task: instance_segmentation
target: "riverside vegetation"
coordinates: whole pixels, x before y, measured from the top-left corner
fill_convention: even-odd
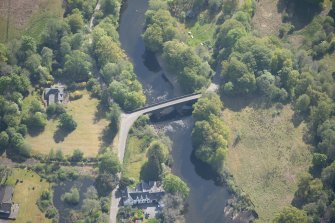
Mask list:
[[[219,94],[206,94],[195,104],[193,114],[195,122],[192,138],[196,158],[210,165],[238,198],[233,205],[236,210],[253,210],[259,214],[258,222],[335,222],[334,184],[335,166],[334,74],[335,44],[334,33],[335,3],[328,0],[278,0],[277,7],[270,9],[281,11],[280,32],[270,35],[258,33],[256,25],[251,21],[263,1],[207,0],[151,0],[146,15],[146,27],[143,36],[147,49],[161,55],[169,71],[175,74],[185,93],[201,91],[207,87],[215,71],[221,75]],[[163,200],[165,204],[162,218],[163,222],[182,222],[184,205],[189,189],[185,183],[169,172],[169,145],[152,131],[144,117],[134,126],[128,145],[123,169],[107,139],[113,138],[117,132],[121,109],[127,112],[143,106],[146,101],[141,84],[137,79],[132,65],[121,48],[117,31],[121,0],[101,0],[101,10],[94,11],[97,1],[67,0],[64,7],[64,18],[51,18],[34,33],[27,32],[19,38],[0,45],[0,152],[15,161],[22,162],[33,156],[37,163],[27,164],[28,169],[32,169],[49,182],[55,183],[79,177],[75,164],[90,161],[85,155],[92,154],[97,156],[91,160],[95,169],[91,175],[96,183],[87,192],[82,206],[68,217],[68,222],[108,222],[109,195],[119,182],[121,186],[131,185],[140,179],[162,180],[167,194]],[[224,104],[226,97],[237,101],[241,98],[259,98],[265,105],[262,109],[278,108],[272,115],[280,117],[280,108],[293,109],[292,120],[286,120],[297,126],[306,125],[303,140],[311,146],[310,158],[306,158],[301,166],[301,176],[293,176],[293,183],[288,182],[290,189],[285,191],[295,197],[284,201],[275,211],[260,206],[251,191],[245,191],[240,183],[243,178],[237,174],[232,175],[233,169],[229,164],[233,147],[245,143],[247,135],[241,130],[234,132],[224,114],[231,108],[229,102]],[[49,154],[29,145],[30,137],[36,137],[48,130],[56,131],[61,130],[63,139],[69,138],[81,127],[81,123],[66,105],[45,109],[39,96],[44,88],[58,82],[67,85],[72,100],[82,97],[78,91],[86,88],[92,98],[96,98],[97,119],[102,117],[110,124],[100,125],[102,135],[95,153],[83,153],[74,146],[64,154],[61,148],[55,151],[51,147]],[[52,193],[46,182],[41,190],[36,190],[34,198],[41,212],[45,213],[45,217],[57,222],[58,214],[52,203]],[[74,188],[63,195],[63,201],[75,206],[78,202],[78,189]],[[140,149],[140,164],[135,166],[136,171],[132,171],[129,152],[137,152],[133,149]],[[119,217],[131,220],[139,211],[120,209]],[[0,181],[13,184],[8,178],[10,171],[3,167]],[[57,121],[57,129],[48,127],[50,120]],[[87,25],[94,14],[95,20],[92,29]],[[282,175],[275,171],[270,177],[281,179]],[[258,155],[257,151],[246,158],[246,162]],[[118,173],[122,170],[125,175],[119,180]],[[30,216],[27,220],[34,221],[34,216]],[[289,160],[288,166],[295,161]],[[64,166],[72,162],[73,166]],[[303,138],[301,133],[296,136]]]

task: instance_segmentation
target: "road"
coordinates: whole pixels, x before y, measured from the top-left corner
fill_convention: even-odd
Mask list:
[[[142,115],[158,110],[162,109],[179,104],[199,99],[201,96],[200,92],[199,94],[195,94],[182,97],[174,99],[164,102],[155,104],[155,105],[145,107],[128,114],[122,114],[121,116],[120,127],[118,135],[118,145],[117,143],[119,161],[122,163],[124,158],[125,151],[128,134],[130,129],[137,119]],[[120,200],[120,196],[117,196],[117,187],[112,193],[110,212],[110,223],[116,223],[116,217]]]

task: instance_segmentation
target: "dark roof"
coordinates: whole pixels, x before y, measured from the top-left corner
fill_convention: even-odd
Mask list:
[[[131,192],[130,191],[129,196],[134,200],[141,197],[142,196],[143,198],[147,197],[151,200],[160,200],[160,199],[164,194],[164,192],[162,191],[158,192]]]
[[[11,211],[12,203],[12,199],[14,188],[10,186],[0,186],[0,213],[8,213],[8,215]]]

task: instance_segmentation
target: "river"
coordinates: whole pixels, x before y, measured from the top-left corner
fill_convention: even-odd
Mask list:
[[[170,138],[172,142],[172,155],[174,161],[172,171],[186,182],[190,188],[190,194],[187,203],[187,211],[185,215],[187,223],[203,223],[207,222],[214,223],[227,223],[232,221],[224,216],[224,208],[227,200],[231,197],[225,187],[215,185],[213,179],[213,174],[210,169],[195,159],[192,155],[191,133],[194,122],[193,117],[190,116],[154,124],[155,129],[163,129]],[[142,84],[146,95],[148,104],[179,96],[174,90],[171,84],[164,77],[164,70],[161,69],[154,55],[146,51],[143,40],[141,36],[144,28],[145,16],[145,12],[148,8],[148,4],[147,0],[127,0],[123,6],[119,29],[121,44],[126,53],[134,66],[135,72],[139,80]]]

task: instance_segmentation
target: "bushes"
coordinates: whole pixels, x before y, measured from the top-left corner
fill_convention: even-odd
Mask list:
[[[60,115],[59,120],[58,128],[63,130],[67,132],[71,132],[76,129],[77,125],[77,123],[73,120],[72,116],[66,113],[64,113]]]
[[[46,111],[48,118],[53,118],[57,117],[62,114],[67,112],[66,111],[64,107],[63,106],[63,105],[56,103],[52,103],[54,104],[49,105],[46,110]]]
[[[70,191],[65,193],[65,194],[62,195],[62,200],[67,203],[72,205],[76,205],[78,204],[80,200],[80,196],[79,191],[76,187],[72,187]]]
[[[74,91],[72,94],[71,92],[69,96],[70,100],[77,100],[83,97],[83,93],[79,91]]]
[[[222,103],[218,100],[218,96],[213,94],[205,95],[195,104],[194,114],[196,119],[195,125],[192,132],[192,143],[195,149],[195,153],[196,157],[204,162],[209,164],[213,169],[219,173],[222,171],[224,161],[228,147],[229,132],[228,128],[220,117],[220,111],[222,107]]]
[[[182,181],[179,177],[171,174],[169,174],[163,178],[163,187],[166,192],[169,193],[181,196],[185,200],[188,195],[190,190],[186,183]]]

